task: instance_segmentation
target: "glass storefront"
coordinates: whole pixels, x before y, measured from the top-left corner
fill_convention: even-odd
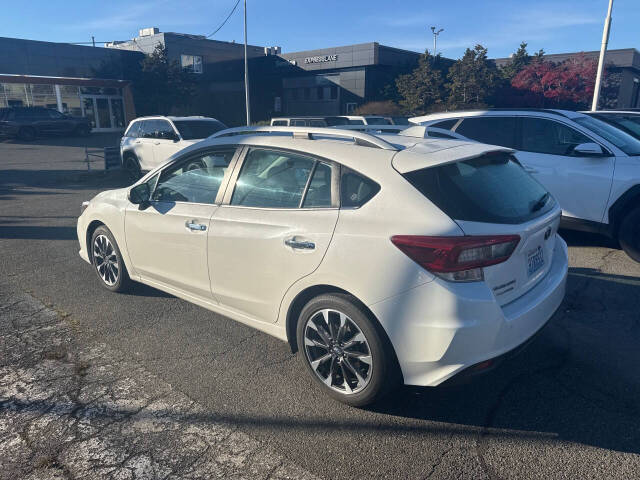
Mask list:
[[[101,131],[120,130],[125,127],[124,107],[121,88],[110,87],[16,83],[0,83],[0,108],[9,107],[30,107],[34,106],[55,109],[73,116],[84,116],[89,118],[93,129]]]

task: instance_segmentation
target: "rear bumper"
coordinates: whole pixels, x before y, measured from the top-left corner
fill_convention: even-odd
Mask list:
[[[406,385],[435,386],[468,368],[511,351],[523,344],[545,325],[560,305],[564,297],[568,266],[567,244],[557,235],[551,268],[538,284],[525,294],[508,304],[500,306],[489,287],[483,282],[461,283],[451,283],[437,279],[402,294],[369,306],[384,327],[394,347]]]

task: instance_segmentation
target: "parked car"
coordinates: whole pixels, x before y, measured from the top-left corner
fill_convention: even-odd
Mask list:
[[[408,117],[402,116],[385,116],[384,118],[394,125],[403,125],[407,126],[412,124],[409,121]]]
[[[120,149],[123,166],[129,173],[132,178],[137,179],[145,172],[153,169],[167,161],[173,154],[219,131],[227,128],[223,123],[213,118],[198,116],[184,117],[151,116],[138,118],[130,122],[120,143]]]
[[[0,109],[0,135],[16,138],[27,141],[31,141],[42,135],[74,135],[87,136],[91,131],[91,126],[88,119],[80,117],[75,117],[61,113],[57,110],[40,107],[10,107]]]
[[[411,121],[425,126],[449,130],[454,133],[477,141],[516,149],[516,158],[532,176],[541,182],[558,199],[563,211],[563,227],[601,233],[617,240],[628,255],[640,262],[640,140],[620,129],[591,115],[563,110],[527,109],[521,110],[497,110],[442,113],[412,118]]]
[[[348,120],[348,125],[391,125],[394,123],[384,116],[368,115],[346,115],[340,117]]]
[[[357,407],[374,401],[400,383],[435,387],[455,375],[483,370],[529,339],[544,326],[563,300],[568,264],[567,246],[557,234],[561,211],[555,200],[514,161],[509,149],[476,143],[423,139],[396,134],[392,144],[378,136],[347,130],[286,127],[241,127],[223,131],[185,149],[128,188],[102,192],[84,205],[77,226],[81,257],[91,265],[102,285],[113,292],[125,291],[133,280],[158,288],[289,342],[321,389],[334,398]]]
[[[348,120],[342,117],[336,116],[318,116],[314,117],[276,117],[271,119],[270,126],[281,126],[312,127],[321,127],[345,125],[349,124]]]
[[[627,111],[609,110],[607,111],[594,111],[596,112],[589,111],[581,112],[610,124],[622,130],[640,140],[640,111]]]

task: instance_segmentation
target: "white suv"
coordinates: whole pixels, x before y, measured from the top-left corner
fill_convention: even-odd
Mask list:
[[[584,113],[561,110],[495,110],[440,113],[409,119],[414,122],[429,128],[447,129],[455,136],[516,149],[516,157],[526,170],[538,180],[555,196],[563,210],[562,227],[601,233],[618,240],[625,252],[636,261],[640,261],[640,141],[619,128]]]
[[[129,173],[131,177],[137,180],[144,171],[148,171],[167,161],[171,155],[219,131],[227,128],[224,124],[213,118],[197,116],[183,117],[149,116],[151,117],[141,117],[131,121],[121,140],[120,149],[123,166]]]
[[[495,359],[523,344],[545,325],[563,300],[568,261],[566,244],[557,234],[561,211],[553,198],[512,159],[510,150],[476,143],[421,139],[401,135],[382,137],[345,130],[291,127],[245,127],[226,130],[188,148],[129,188],[103,192],[85,204],[77,225],[81,257],[91,264],[101,284],[111,291],[123,291],[132,280],[145,283],[280,338],[296,350],[318,385],[328,394],[351,405],[369,404],[399,382],[432,387],[465,370],[476,372],[495,364]]]

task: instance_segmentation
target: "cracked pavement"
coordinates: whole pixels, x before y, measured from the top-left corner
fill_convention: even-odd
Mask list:
[[[258,478],[265,479],[317,478],[240,431],[234,425],[209,415],[206,409],[109,346],[102,344],[80,345],[71,328],[58,312],[46,307],[30,295],[13,291],[3,284],[0,296],[0,374],[0,479],[63,479],[67,478],[146,479]]]
[[[83,146],[78,139],[45,139],[29,144],[0,141],[0,277],[1,281],[0,319],[17,308],[25,315],[18,327],[39,317],[44,326],[5,340],[6,328],[0,329],[0,363],[3,369],[20,353],[16,342],[28,341],[20,378],[1,373],[0,448],[7,448],[8,431],[20,430],[9,455],[0,450],[0,479],[8,469],[28,468],[7,478],[66,478],[77,467],[76,478],[97,478],[101,475],[128,475],[132,478],[188,478],[200,459],[226,451],[215,457],[218,474],[203,473],[202,478],[232,475],[255,478],[268,475],[270,463],[249,471],[254,459],[265,458],[296,469],[291,478],[308,474],[335,479],[388,478],[551,479],[640,479],[640,266],[609,242],[596,236],[573,232],[561,232],[569,244],[570,268],[566,299],[549,324],[524,352],[493,370],[464,384],[445,385],[435,389],[404,388],[369,409],[352,409],[323,396],[286,344],[228,319],[141,284],[124,296],[104,291],[88,266],[78,258],[75,225],[80,203],[101,190],[123,185],[118,176],[82,173]],[[9,391],[31,406],[18,415],[4,398]],[[92,428],[117,437],[121,443],[103,445]],[[235,439],[243,435],[257,456],[245,452]],[[212,432],[210,436],[187,433],[190,425]],[[48,305],[31,319],[27,305]],[[90,142],[116,141],[105,136],[91,135]],[[88,448],[64,447],[68,438]],[[47,395],[51,386],[66,394]],[[237,454],[246,461],[234,470]],[[57,326],[49,338],[47,322]],[[215,446],[204,447],[207,437]]]

